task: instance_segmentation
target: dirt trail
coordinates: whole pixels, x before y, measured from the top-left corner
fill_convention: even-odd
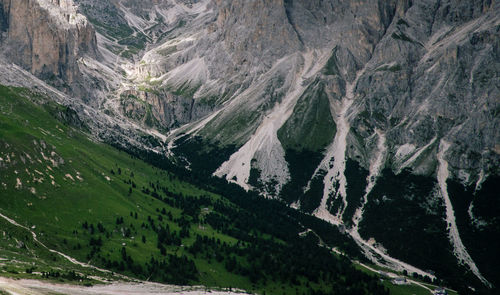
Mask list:
[[[34,241],[39,244],[46,249],[51,252],[57,254],[61,256],[70,262],[76,265],[78,265],[85,268],[90,268],[99,271],[103,273],[112,273],[108,270],[103,269],[87,264],[88,263],[83,263],[63,253],[53,249],[51,249],[45,245],[45,244],[38,240],[37,235],[36,233],[27,227],[22,225],[18,223],[14,220],[0,213],[0,217],[4,219],[13,225],[24,229],[31,233],[32,236]],[[121,278],[129,280],[132,279],[125,276],[120,276]]]
[[[59,284],[36,280],[16,280],[0,277],[0,291],[4,291],[12,295],[47,295],[56,293],[76,295],[121,295],[125,294],[132,295],[140,294],[147,295],[172,295],[176,294],[191,295],[200,295],[204,294],[219,295],[241,295],[246,293],[235,291],[223,291],[211,290],[201,287],[164,285],[155,283],[125,283],[121,282],[104,285],[96,285],[91,287],[87,287],[79,285]]]

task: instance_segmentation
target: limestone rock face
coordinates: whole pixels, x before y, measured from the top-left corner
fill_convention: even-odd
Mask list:
[[[132,105],[151,108],[158,128],[167,129],[187,123],[194,123],[210,113],[214,114],[196,133],[219,143],[244,146],[279,105],[294,109],[300,96],[312,97],[306,90],[315,88],[316,93],[328,97],[333,125],[341,122],[334,119],[344,112],[348,126],[346,155],[368,169],[377,148],[374,139],[378,131],[385,136],[388,150],[383,163],[397,172],[409,167],[415,174],[434,175],[436,170],[436,156],[441,138],[452,143],[447,155],[453,175],[470,184],[477,182],[481,172],[495,174],[500,162],[498,116],[498,79],[499,5],[497,1],[410,1],[406,0],[374,1],[233,0],[146,1],[124,0],[116,1],[74,0],[79,13],[85,13],[99,33],[97,45],[104,58],[107,69],[97,66],[87,72],[84,84],[95,83],[101,94],[99,105],[122,114],[125,104],[130,113]],[[19,40],[21,50],[10,51],[11,56],[33,72],[45,75],[56,72],[72,82],[76,64],[58,62],[83,54],[97,54],[93,34],[86,23],[71,24],[73,3],[66,1],[39,1],[17,2],[17,11],[37,11],[26,7],[43,3],[67,12],[64,35],[69,43],[39,26],[36,30],[43,31],[32,35],[48,34],[44,39],[52,41],[30,48],[30,38],[19,22],[4,18],[0,28],[7,30],[11,40]],[[131,92],[136,93],[141,103],[122,100]],[[14,9],[4,0],[3,15],[10,15]],[[281,175],[273,175],[283,182],[288,181],[286,167]],[[262,170],[270,170],[263,166],[271,162],[260,156]],[[307,119],[291,116],[305,127]],[[276,125],[295,127],[285,119]],[[317,146],[317,151],[326,151],[327,145]],[[288,143],[278,141],[273,150]],[[48,18],[54,18],[52,13],[44,12]],[[317,91],[317,84],[323,85],[321,91]],[[63,51],[60,44],[74,44],[66,46]],[[301,140],[286,137],[295,143]],[[278,169],[270,174],[281,174]],[[316,146],[314,142],[303,146]]]
[[[50,81],[53,85],[70,90],[77,87],[79,74],[78,59],[84,55],[88,55],[96,58],[98,54],[95,32],[84,16],[76,12],[76,8],[71,0],[28,0],[24,1],[10,0],[1,0],[0,5],[0,29],[5,32],[2,38],[2,46],[4,53],[9,59],[42,79]]]
[[[415,173],[429,175],[435,172],[437,144],[441,138],[453,143],[448,151],[453,175],[468,183],[476,182],[480,171],[493,173],[499,162],[498,100],[499,6],[496,1],[404,1],[340,1],[264,0],[246,1],[212,0],[160,1],[30,0],[24,1],[0,0],[0,27],[3,54],[15,63],[46,81],[92,104],[90,97],[99,97],[95,105],[114,108],[119,113],[123,111],[121,97],[133,92],[152,109],[158,127],[165,129],[196,121],[214,111],[218,112],[201,130],[200,134],[225,144],[242,145],[247,142],[275,107],[284,102],[289,94],[305,95],[307,87],[320,81],[330,101],[332,118],[340,113],[342,98],[349,96],[350,106],[345,110],[349,126],[347,155],[368,169],[375,147],[370,139],[378,129],[386,136],[389,150],[385,163],[396,171],[409,166]],[[291,109],[298,99],[292,98]],[[303,80],[298,85],[297,74]],[[81,14],[85,13],[93,25]],[[246,126],[236,126],[244,121]]]
[[[498,107],[500,94],[498,87],[500,66],[498,58],[500,41],[498,8],[489,1],[479,1],[465,4],[461,2],[448,1],[439,5],[426,1],[413,4],[403,15],[394,20],[385,36],[377,45],[368,64],[368,69],[360,79],[356,89],[360,96],[355,106],[357,115],[352,117],[354,130],[363,137],[367,137],[376,128],[387,131],[389,145],[393,147],[396,155],[397,148],[405,144],[421,147],[429,143],[435,138],[445,138],[453,143],[448,160],[457,177],[459,170],[467,171],[471,178],[461,180],[477,182],[480,170],[493,171],[499,162],[499,154],[494,151],[494,147],[500,140],[498,128],[499,118],[491,111]],[[413,166],[417,173],[431,174],[434,170],[427,160]],[[370,114],[368,121],[358,114]],[[392,158],[392,164],[398,166],[398,159]]]
[[[193,121],[197,118],[203,117],[208,115],[214,110],[208,105],[194,99],[187,99],[179,95],[174,94],[167,91],[144,91],[131,89],[121,92],[121,111],[129,118],[140,121],[145,125],[149,127],[154,127],[158,129],[166,131],[173,128],[179,127]]]

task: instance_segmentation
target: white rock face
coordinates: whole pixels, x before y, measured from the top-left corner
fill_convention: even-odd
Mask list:
[[[111,1],[78,0],[72,1],[38,0],[40,6],[53,7],[54,14],[69,15],[75,14],[75,4],[79,6],[78,11],[92,15],[96,26],[115,24],[125,35],[105,29],[99,37],[99,48],[105,59],[101,62],[84,61],[85,75],[99,77],[101,104],[115,113],[130,113],[132,119],[145,123],[147,112],[141,105],[122,101],[121,95],[134,95],[152,107],[153,127],[164,129],[176,128],[188,123],[181,131],[197,126],[195,134],[224,145],[235,144],[238,149],[256,140],[255,135],[260,126],[267,125],[266,116],[291,90],[290,66],[283,72],[273,68],[285,57],[314,51],[333,52],[334,62],[327,65],[317,79],[325,82],[338,100],[346,95],[346,86],[353,84],[357,72],[363,68],[345,111],[340,106],[333,110],[334,119],[342,117],[343,112],[349,114],[345,123],[350,125],[345,154],[369,169],[373,149],[361,138],[368,138],[376,128],[385,132],[391,151],[387,159],[396,172],[408,167],[419,174],[432,175],[434,171],[437,141],[444,135],[459,139],[450,146],[452,174],[470,183],[477,182],[479,171],[474,154],[481,154],[481,166],[496,167],[500,162],[495,143],[500,141],[497,130],[498,118],[482,111],[483,108],[494,109],[499,105],[494,97],[499,95],[495,80],[499,69],[491,61],[495,57],[497,34],[494,29],[500,23],[497,5],[485,3],[464,4],[452,2],[448,8],[430,3],[362,3],[358,1],[310,3],[302,1],[184,1]],[[274,152],[259,153],[259,164],[275,158],[275,168],[260,164],[262,181],[267,182],[276,177],[281,186],[289,179],[280,144],[272,143],[266,149]],[[237,182],[246,188],[249,172],[238,172]],[[480,140],[464,140],[479,127],[484,133]],[[253,148],[245,157],[253,160],[257,148]],[[129,44],[130,35],[137,40],[145,44]],[[460,63],[466,68],[458,72],[454,71]],[[317,58],[312,64],[318,67],[323,63]],[[329,70],[334,79],[322,75]],[[251,166],[246,159],[245,171]],[[306,80],[304,88],[314,81]]]

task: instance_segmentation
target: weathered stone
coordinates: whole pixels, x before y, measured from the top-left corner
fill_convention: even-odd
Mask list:
[[[12,0],[0,0],[0,6],[2,7],[0,19],[4,19],[0,24],[0,28],[7,32],[6,37],[2,41],[5,55],[13,62],[53,85],[60,87],[68,91],[77,87],[80,74],[77,61],[81,56],[88,55],[95,58],[98,56],[96,38],[93,28],[89,24],[84,16],[76,13],[76,8],[70,0],[53,0],[49,1],[29,0],[24,1]]]

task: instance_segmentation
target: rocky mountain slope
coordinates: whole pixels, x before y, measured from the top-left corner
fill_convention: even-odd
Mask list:
[[[0,5],[0,31],[2,31],[2,47],[4,55],[12,62],[21,66],[32,73],[53,85],[77,95],[84,100],[89,101],[86,96],[89,92],[83,91],[90,86],[84,80],[80,71],[78,63],[83,56],[98,57],[97,45],[95,33],[92,27],[84,16],[77,13],[76,8],[71,1],[62,0],[30,1],[21,1],[1,0]]]
[[[496,1],[355,1],[316,1],[284,0],[227,1],[223,0],[107,1],[84,0],[64,1],[31,0],[22,3],[3,0],[0,25],[4,55],[20,66],[90,106],[106,119],[125,122],[143,131],[154,127],[168,137],[157,149],[193,169],[199,168],[268,197],[279,198],[294,207],[337,225],[354,238],[370,259],[394,268],[459,281],[458,277],[468,272],[466,283],[475,287],[498,285],[498,273],[491,261],[500,261],[496,250],[500,245],[494,237],[500,229],[496,208],[500,206],[496,181],[500,172],[500,4]],[[109,140],[108,132],[101,132],[101,138]],[[45,19],[43,26],[35,26],[39,19]],[[129,134],[124,126],[118,133]]]

